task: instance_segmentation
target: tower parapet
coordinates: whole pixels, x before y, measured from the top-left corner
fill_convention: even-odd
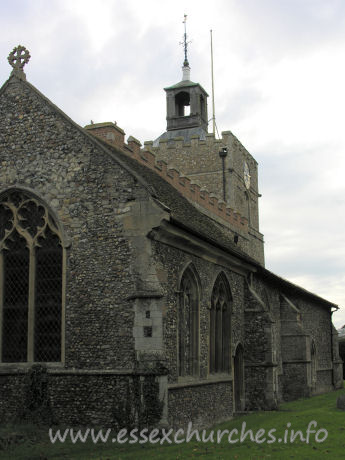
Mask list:
[[[251,255],[264,265],[264,249],[263,236],[259,230],[259,207],[258,203],[260,195],[258,189],[258,163],[234,135],[231,131],[223,131],[220,139],[215,138],[214,134],[208,132],[203,139],[197,135],[193,135],[188,139],[182,136],[160,140],[161,142],[145,143],[145,148],[153,152],[158,160],[162,160],[169,164],[174,164],[180,172],[207,189],[211,193],[223,199],[229,207],[237,212],[248,220],[248,237],[252,246]],[[225,147],[227,154],[222,160],[220,153]]]

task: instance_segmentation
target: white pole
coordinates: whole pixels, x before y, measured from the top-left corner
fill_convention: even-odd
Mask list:
[[[210,30],[211,46],[211,71],[212,89],[212,109],[213,131],[214,136],[215,134],[215,108],[214,89],[214,82],[213,63],[213,47],[212,34],[212,30]]]

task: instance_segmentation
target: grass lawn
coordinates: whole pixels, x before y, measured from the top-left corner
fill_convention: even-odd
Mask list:
[[[237,418],[214,427],[214,443],[210,442],[205,443],[195,441],[195,436],[189,443],[175,444],[153,444],[147,443],[123,444],[111,443],[112,435],[107,443],[99,443],[95,444],[90,441],[83,443],[79,441],[74,444],[69,440],[64,443],[51,443],[48,436],[48,428],[43,429],[30,426],[6,426],[0,427],[0,440],[2,444],[0,454],[2,460],[12,459],[39,460],[50,459],[86,460],[129,459],[183,459],[192,458],[225,459],[326,459],[345,459],[345,411],[336,409],[336,400],[339,395],[345,393],[345,389],[336,392],[283,404],[278,412],[261,412]],[[294,442],[290,442],[291,430],[301,430],[305,437],[309,421],[317,421],[316,431],[322,428],[328,431],[328,436],[324,442],[319,443],[315,441],[315,434],[311,433],[309,444],[302,442],[297,438]],[[260,428],[266,430],[258,439],[266,438],[266,441],[260,444],[250,441],[249,434],[244,442],[228,443],[228,431],[224,435],[221,442],[217,443],[217,430],[226,430],[230,431],[237,429],[239,433],[233,432],[232,440],[239,439],[243,422],[246,422],[246,431],[251,429],[255,438]],[[277,438],[275,442],[267,443],[271,438],[267,434],[270,429],[277,429],[271,434]],[[7,439],[15,439],[14,443],[4,448]],[[320,439],[324,438],[325,432],[319,432]],[[285,432],[288,441],[284,444],[284,436]],[[207,438],[211,430],[206,430]],[[287,423],[291,423],[287,431],[287,427]],[[283,439],[279,444],[278,438]]]

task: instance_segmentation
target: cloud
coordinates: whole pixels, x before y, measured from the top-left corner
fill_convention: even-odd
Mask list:
[[[211,94],[210,61],[210,29],[213,29],[215,85],[217,126],[221,130],[231,130],[259,162],[260,206],[260,223],[266,242],[266,262],[269,269],[345,307],[344,276],[345,244],[344,197],[345,143],[343,132],[345,97],[344,85],[345,77],[345,3],[341,0],[281,0],[215,0],[212,9],[206,0],[176,0],[173,5],[153,0],[137,1],[103,0],[97,3],[86,0],[39,0],[31,1],[7,0],[2,3],[0,47],[0,81],[6,81],[10,72],[6,57],[19,42],[30,50],[32,57],[26,71],[28,79],[78,123],[116,120],[122,128],[142,141],[155,138],[165,130],[165,95],[163,88],[180,80],[183,51],[179,44],[183,33],[182,20],[185,12],[188,16],[189,52],[192,80],[200,82]],[[344,309],[334,316],[345,324]]]

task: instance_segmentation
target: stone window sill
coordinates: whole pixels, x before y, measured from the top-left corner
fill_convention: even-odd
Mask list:
[[[22,374],[26,373],[35,365],[41,365],[49,370],[52,369],[60,369],[64,368],[64,363],[61,362],[57,363],[40,363],[30,362],[26,362],[24,363],[0,363],[0,375],[9,374]]]
[[[170,384],[168,385],[168,389],[175,389],[187,387],[199,386],[222,383],[227,383],[232,382],[232,375],[230,374],[218,374],[216,375],[210,375],[205,379],[186,379],[182,380],[177,383]]]

